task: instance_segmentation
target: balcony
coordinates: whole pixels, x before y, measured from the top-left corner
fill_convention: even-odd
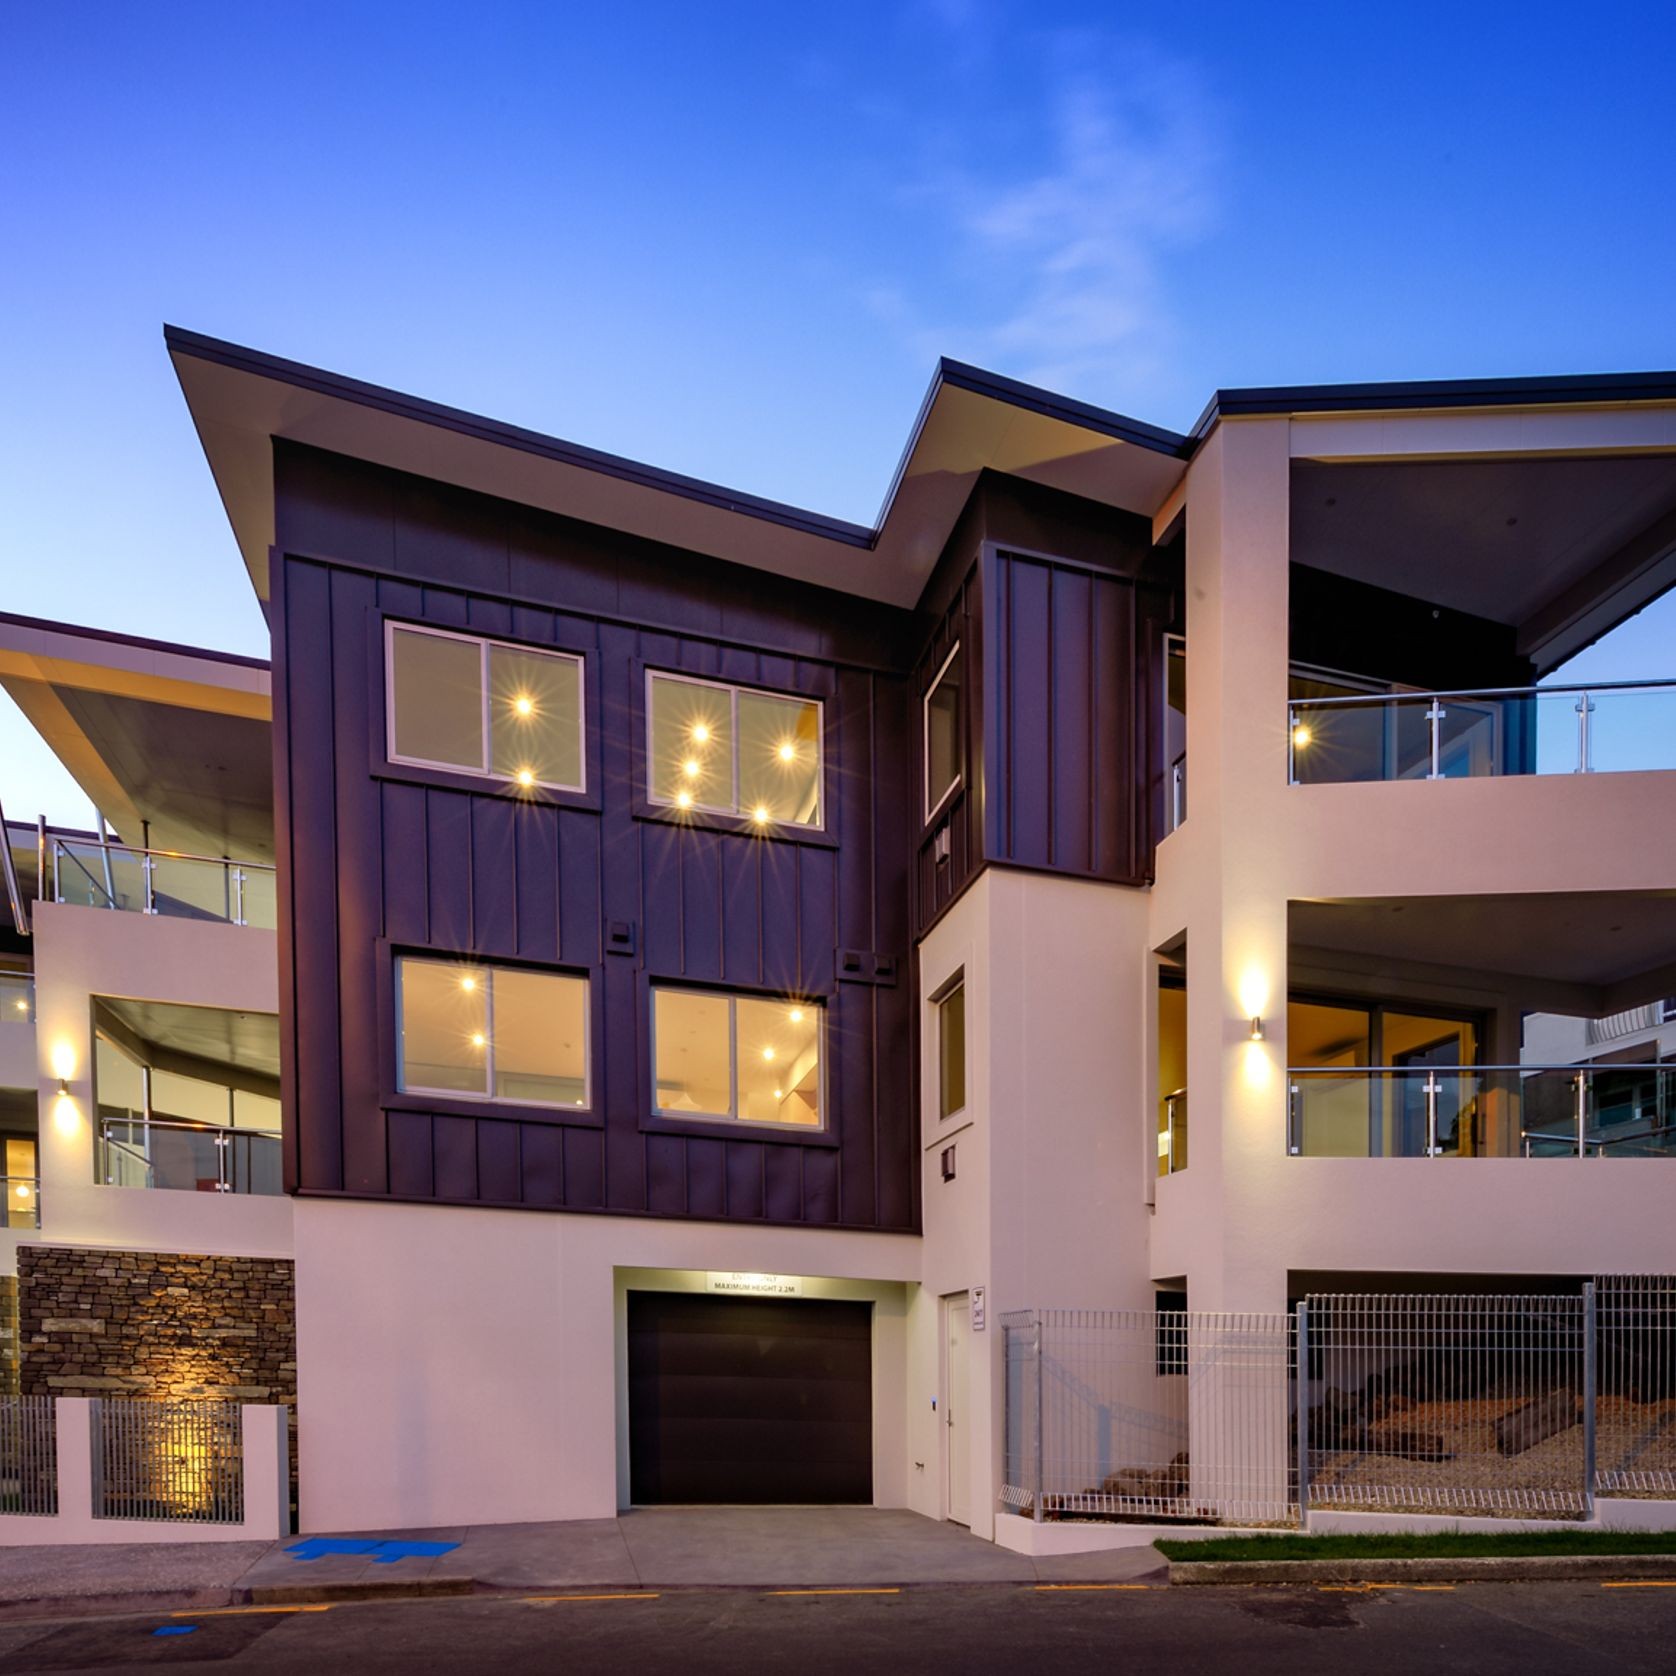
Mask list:
[[[1676,1155],[1676,1062],[1648,1064],[1295,1068],[1288,1071],[1288,1149],[1292,1156],[1354,1158],[1662,1157]]]
[[[282,1192],[280,1136],[274,1132],[143,1114],[129,1117],[101,1115],[99,1130],[100,1178],[106,1185],[154,1189],[278,1195]]]
[[[1292,784],[1312,784],[1665,770],[1676,770],[1676,681],[1423,692],[1407,691],[1292,698],[1289,702],[1289,765]]]
[[[277,929],[275,870],[270,864],[205,857],[105,843],[59,838],[51,842],[53,899],[61,903],[245,926]]]

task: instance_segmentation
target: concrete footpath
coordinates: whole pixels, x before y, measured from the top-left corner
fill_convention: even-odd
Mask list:
[[[295,1537],[283,1543],[129,1544],[0,1548],[0,1619],[120,1611],[514,1592],[662,1589],[835,1589],[943,1584],[1166,1582],[1167,1563],[1150,1547],[1031,1558],[910,1512],[864,1508],[670,1508],[631,1511],[616,1519]]]

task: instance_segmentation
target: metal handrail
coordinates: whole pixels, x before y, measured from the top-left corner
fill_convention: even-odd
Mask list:
[[[1658,1071],[1676,1074],[1676,1060],[1646,1063],[1594,1062],[1567,1062],[1548,1064],[1489,1064],[1414,1066],[1357,1065],[1338,1067],[1289,1067],[1287,1076],[1333,1076],[1342,1077],[1367,1074],[1428,1076],[1439,1075],[1472,1075],[1482,1072],[1515,1072],[1536,1073],[1561,1071],[1576,1074],[1625,1071]]]
[[[209,917],[241,927],[249,923],[246,886],[252,875],[277,875],[274,864],[113,843],[100,839],[90,843],[55,836],[53,849],[54,900],[64,902],[65,863],[72,864],[103,901],[88,904],[121,911],[128,905],[118,901],[111,865],[112,855],[139,861],[143,891],[142,912],[150,916],[160,913],[156,877],[159,863],[179,863],[219,869],[227,898],[225,915],[212,912]],[[104,881],[102,885],[89,869],[86,859],[95,853],[103,860]]]
[[[215,866],[240,868],[248,871],[272,873],[276,872],[276,864],[264,863],[225,856],[209,856],[196,853],[146,847],[123,843],[102,843],[95,837],[83,839],[54,836],[53,841],[55,853],[68,846],[79,848],[99,848],[136,856],[207,863]]]
[[[1438,690],[1405,688],[1379,693],[1311,698],[1307,697],[1289,698],[1290,708],[1331,708],[1451,699],[1536,697],[1548,694],[1585,694],[1612,691],[1653,691],[1676,690],[1676,678],[1647,681],[1610,681],[1546,684],[1537,686]]]

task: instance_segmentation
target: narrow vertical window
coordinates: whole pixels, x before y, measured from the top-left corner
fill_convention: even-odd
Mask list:
[[[948,656],[925,696],[923,720],[924,746],[924,813],[929,821],[962,782],[961,717],[962,650],[958,643]]]
[[[960,977],[936,1002],[938,1051],[939,1117],[945,1119],[963,1110],[966,1102],[965,1013],[964,981]]]

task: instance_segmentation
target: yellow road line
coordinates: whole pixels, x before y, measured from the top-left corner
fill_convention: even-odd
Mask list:
[[[169,1616],[176,1618],[188,1618],[272,1614],[323,1613],[333,1609],[330,1602],[316,1604],[264,1605],[191,1611],[183,1610],[170,1612]]]
[[[1608,1581],[1600,1583],[1602,1588],[1676,1588],[1676,1580],[1627,1580],[1623,1581]]]
[[[657,1593],[645,1592],[625,1592],[618,1593],[578,1594],[528,1597],[520,1597],[519,1604],[550,1604],[568,1602],[655,1600],[661,1598]]]
[[[1323,1592],[1368,1592],[1376,1590],[1396,1590],[1440,1592],[1452,1592],[1456,1585],[1446,1584],[1412,1583],[1397,1581],[1368,1581],[1351,1583],[1323,1583],[1317,1586]]]
[[[898,1587],[827,1587],[822,1588],[783,1589],[764,1591],[770,1596],[855,1595],[896,1595],[902,1591]]]

